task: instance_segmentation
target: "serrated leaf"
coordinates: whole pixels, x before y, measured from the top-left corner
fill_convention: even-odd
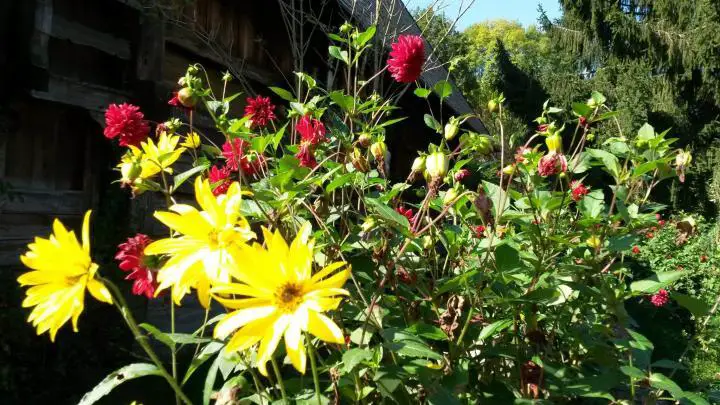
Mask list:
[[[589,116],[592,112],[592,108],[588,106],[588,105],[584,103],[577,102],[572,104],[572,108],[573,112],[579,116],[585,116],[585,117]]]
[[[683,390],[673,381],[664,375],[660,373],[652,373],[648,379],[651,386],[658,389],[664,390],[668,392],[676,398],[682,394]]]
[[[431,90],[426,88],[418,87],[420,88],[416,88],[413,93],[417,96],[421,98],[426,98],[431,94]]]
[[[427,126],[432,129],[438,133],[442,133],[442,127],[441,125],[432,115],[428,114],[424,114],[424,121],[426,125]]]
[[[353,108],[354,101],[353,97],[349,95],[345,95],[342,91],[338,90],[330,93],[329,96],[331,100],[345,111],[351,111]]]
[[[600,160],[603,164],[614,177],[617,178],[619,177],[620,169],[618,158],[614,155],[606,151],[598,149],[591,149],[589,148],[585,150],[593,157]]]
[[[630,284],[631,291],[638,293],[651,294],[656,293],[659,289],[667,287],[675,281],[684,276],[686,272],[678,270],[679,271],[672,271],[655,273],[652,277],[634,282]]]
[[[447,81],[445,80],[441,80],[434,85],[433,89],[435,92],[441,99],[442,100],[449,97],[452,93],[453,89],[452,90],[452,85]]]
[[[295,102],[295,97],[288,91],[284,89],[277,87],[269,87],[269,89],[275,93],[277,95],[284,100],[291,102]]]
[[[385,341],[385,347],[403,357],[411,357],[438,360],[442,360],[442,356],[434,351],[420,338],[416,336],[402,332],[396,329],[384,329],[381,333]]]
[[[447,340],[447,335],[438,327],[424,323],[420,322],[413,324],[405,329],[404,331],[408,333],[422,337],[422,338],[434,340],[443,341]]]
[[[126,381],[145,376],[158,376],[162,375],[161,371],[154,364],[144,363],[135,363],[123,367],[113,372],[106,377],[89,392],[84,395],[78,403],[78,405],[89,405],[93,404],[111,392],[115,388]]]
[[[597,189],[592,191],[583,198],[578,205],[583,215],[588,218],[598,218],[604,210],[604,194],[602,190]]]
[[[376,32],[376,27],[375,25],[371,25],[363,32],[359,34],[356,40],[356,46],[359,48],[363,46],[369,41],[373,38]]]
[[[694,316],[699,317],[706,315],[710,309],[710,305],[703,301],[697,298],[683,294],[672,292],[671,296],[678,304],[687,309],[691,312]]]
[[[336,46],[330,46],[328,50],[330,55],[332,57],[342,61],[347,64],[349,64],[349,57],[347,51],[341,49],[340,47]]]
[[[493,336],[512,325],[513,321],[510,319],[502,319],[504,320],[499,320],[487,325],[482,329],[478,338],[481,341]]]
[[[342,358],[343,367],[346,374],[347,373],[352,372],[353,369],[364,361],[372,360],[373,355],[369,350],[365,349],[357,348],[353,348],[343,353]]]

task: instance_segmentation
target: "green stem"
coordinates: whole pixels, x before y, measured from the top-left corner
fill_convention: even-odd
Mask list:
[[[278,385],[280,389],[283,402],[283,403],[288,404],[289,404],[287,397],[285,388],[281,373],[279,368],[277,362],[274,357],[271,357],[271,361],[273,369],[277,379]]]
[[[312,371],[314,384],[316,393],[316,397],[318,405],[321,405],[320,388],[319,378],[317,366],[315,356],[315,352],[314,347],[312,344],[311,339],[307,339],[308,341],[308,354],[310,358],[311,367]]]
[[[137,341],[156,366],[160,372],[174,391],[177,398],[187,405],[192,405],[192,402],[182,390],[176,379],[171,376],[165,368],[159,358],[150,345],[148,337],[142,333],[128,306],[122,294],[116,285],[110,281],[101,277],[97,278],[112,291],[115,305],[119,311]]]
[[[171,356],[172,376],[175,381],[177,381],[177,367],[176,350],[176,346],[174,342],[171,348]],[[174,336],[175,332],[175,313],[174,302],[171,298],[170,302],[171,306],[171,332]],[[176,405],[180,405],[180,399],[176,396]]]

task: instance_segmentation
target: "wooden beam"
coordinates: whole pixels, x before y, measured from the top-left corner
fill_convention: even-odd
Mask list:
[[[52,17],[51,24],[45,24],[35,28],[43,33],[56,38],[68,40],[73,43],[80,45],[88,46],[125,60],[129,60],[131,57],[130,42],[124,39],[117,38],[109,34],[94,30],[84,25],[70,21],[55,13]]]
[[[31,90],[31,95],[35,98],[78,106],[91,111],[104,111],[110,103],[115,103],[126,102],[129,95],[130,94],[113,89],[89,83],[75,81],[71,79],[53,75],[51,75],[48,82],[48,91]]]
[[[137,55],[137,62],[136,71],[138,80],[145,80],[157,82],[162,80],[163,76],[163,61],[165,57],[165,24],[161,19],[148,14],[141,14],[141,29]]]

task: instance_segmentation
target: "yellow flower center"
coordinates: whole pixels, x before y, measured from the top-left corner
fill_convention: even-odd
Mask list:
[[[302,286],[293,282],[288,282],[278,288],[275,293],[275,299],[279,309],[285,312],[294,312],[301,303],[304,295]]]

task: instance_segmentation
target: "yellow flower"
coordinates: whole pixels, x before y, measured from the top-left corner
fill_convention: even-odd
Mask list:
[[[278,231],[273,234],[263,228],[267,249],[257,244],[239,249],[241,260],[236,260],[236,267],[232,274],[241,282],[216,286],[212,290],[214,294],[229,295],[234,297],[226,298],[215,295],[219,302],[235,311],[228,314],[215,326],[214,337],[224,339],[235,332],[225,348],[230,352],[245,350],[260,342],[257,360],[259,371],[267,377],[266,362],[271,358],[283,336],[287,354],[293,365],[299,372],[304,373],[306,366],[306,356],[303,332],[308,332],[326,342],[339,344],[344,342],[342,331],[324,312],[337,309],[342,296],[349,294],[343,287],[350,274],[350,268],[343,262],[332,263],[312,276],[312,269],[314,241],[309,240],[310,226],[305,224],[289,247]]]
[[[586,244],[590,247],[596,249],[602,245],[602,241],[601,240],[598,236],[594,235],[593,235],[586,240]]]
[[[82,246],[78,241],[73,231],[68,231],[58,219],[54,221],[53,232],[48,239],[36,237],[34,242],[28,245],[28,251],[20,257],[23,264],[32,270],[17,278],[21,286],[29,286],[22,307],[34,307],[28,319],[37,330],[38,335],[48,331],[53,342],[57,332],[68,320],[72,319],[73,329],[77,332],[77,321],[84,308],[84,296],[86,288],[95,299],[112,304],[112,298],[106,286],[94,278],[99,265],[92,262],[90,255],[89,226],[90,210],[85,215],[82,230]]]
[[[185,138],[183,143],[180,145],[189,149],[195,149],[201,146],[201,140],[198,134],[194,132],[188,134]]]
[[[180,137],[175,135],[169,135],[164,131],[159,136],[157,144],[150,138],[145,142],[141,142],[141,149],[133,146],[129,147],[130,153],[123,157],[123,163],[139,161],[142,169],[138,177],[141,179],[147,179],[163,171],[172,175],[172,168],[170,167],[181,155],[186,150],[183,147],[177,148]]]
[[[245,218],[240,215],[240,208],[243,193],[238,182],[234,182],[225,195],[214,196],[208,180],[203,180],[198,176],[195,182],[195,197],[203,212],[185,204],[176,204],[170,207],[171,212],[155,212],[154,217],[181,236],[159,240],[146,247],[145,254],[150,255],[166,254],[171,256],[158,273],[159,286],[157,292],[172,286],[172,298],[177,304],[192,288],[196,288],[201,304],[207,307],[210,297],[209,293],[210,283],[226,283],[230,281],[229,268],[234,265],[235,257],[232,253],[255,236]]]

